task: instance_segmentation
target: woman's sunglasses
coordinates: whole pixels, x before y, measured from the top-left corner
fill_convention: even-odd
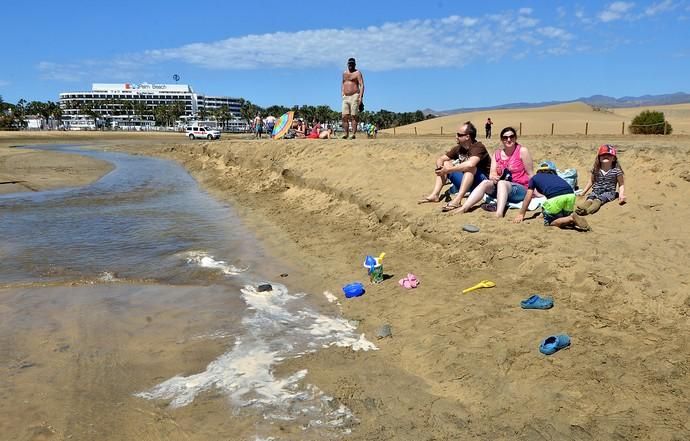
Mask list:
[[[512,134],[514,135],[509,135],[501,136],[501,139],[504,140],[512,139],[516,139],[516,135]]]

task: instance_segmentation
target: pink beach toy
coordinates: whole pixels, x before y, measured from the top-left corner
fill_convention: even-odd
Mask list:
[[[400,279],[398,283],[403,287],[407,289],[409,289],[416,288],[420,282],[416,277],[414,274],[410,273],[405,277],[406,278]]]

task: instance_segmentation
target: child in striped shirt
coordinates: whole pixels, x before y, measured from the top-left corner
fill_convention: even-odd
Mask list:
[[[580,215],[586,215],[596,213],[602,205],[618,198],[620,206],[625,204],[626,200],[624,186],[624,173],[617,159],[617,153],[615,147],[608,144],[604,144],[599,147],[597,157],[594,164],[589,181],[582,194],[585,195],[591,188],[592,192],[587,197],[585,201],[579,204],[575,212]]]

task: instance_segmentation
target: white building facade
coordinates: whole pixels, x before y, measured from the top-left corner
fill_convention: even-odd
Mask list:
[[[178,128],[193,120],[205,125],[222,126],[228,130],[235,131],[247,125],[240,120],[241,99],[222,96],[208,96],[196,93],[189,85],[175,84],[93,83],[91,91],[60,93],[60,106],[63,112],[63,123],[67,129],[76,130],[105,127],[132,130],[155,130],[162,127],[171,128]],[[225,117],[221,116],[220,109],[226,110]],[[168,118],[162,118],[164,109],[167,113]]]

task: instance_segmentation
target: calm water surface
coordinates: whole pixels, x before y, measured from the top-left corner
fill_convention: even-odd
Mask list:
[[[252,239],[230,208],[219,203],[201,190],[191,176],[176,163],[160,159],[85,149],[71,146],[52,147],[63,152],[71,152],[111,162],[116,168],[94,184],[79,188],[33,193],[0,195],[0,213],[3,227],[2,258],[0,265],[1,283],[65,281],[113,276],[118,278],[178,283],[207,282],[212,273],[198,271],[198,267],[188,265],[190,259],[217,256],[230,266],[243,267],[254,266],[264,258]]]

